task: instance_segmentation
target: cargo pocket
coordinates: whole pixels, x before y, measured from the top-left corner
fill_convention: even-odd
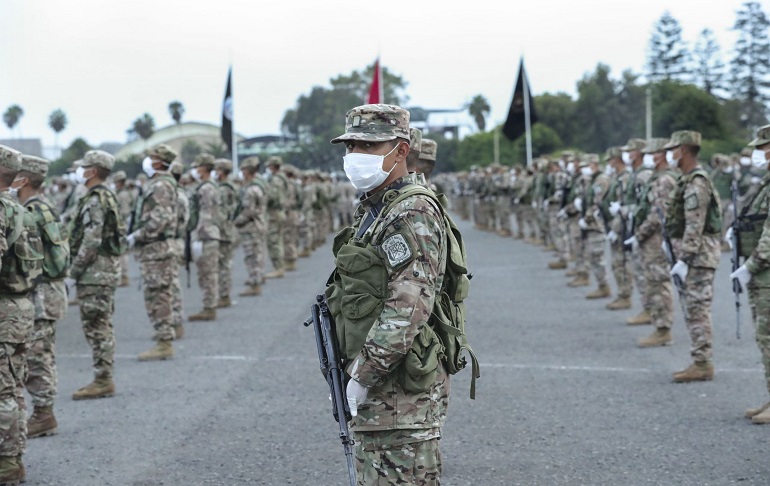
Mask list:
[[[444,351],[443,346],[433,330],[425,324],[415,339],[411,347],[397,370],[397,383],[406,391],[412,393],[424,393],[430,390],[436,378],[438,367]]]

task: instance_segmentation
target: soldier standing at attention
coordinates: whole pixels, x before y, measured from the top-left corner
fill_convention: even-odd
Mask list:
[[[268,211],[267,244],[268,251],[273,267],[273,271],[265,275],[266,278],[283,278],[285,269],[284,250],[284,225],[286,217],[285,206],[285,201],[288,188],[288,182],[280,171],[282,161],[280,157],[273,156],[268,159],[267,165],[268,171],[267,181],[268,185],[268,202],[267,207]]]
[[[220,192],[221,206],[221,216],[219,250],[219,298],[217,304],[217,308],[231,307],[230,293],[232,285],[232,273],[233,255],[237,239],[237,234],[233,221],[238,203],[238,190],[229,178],[232,171],[233,163],[227,159],[216,159],[214,168],[217,174],[218,188]]]
[[[104,184],[116,160],[108,152],[93,150],[86,153],[83,160],[76,162],[76,175],[80,184],[84,184],[88,191],[80,200],[70,228],[70,246],[73,259],[69,274],[76,282],[82,323],[86,339],[92,349],[95,378],[92,383],[76,391],[73,395],[74,400],[108,397],[114,395],[113,373],[115,342],[112,320],[115,289],[120,279],[120,256],[126,251],[125,224],[120,216],[117,197]]]
[[[301,188],[296,182],[296,178],[298,171],[295,167],[290,164],[283,164],[282,169],[282,173],[286,179],[287,190],[285,200],[285,217],[283,233],[285,270],[292,271],[296,270],[296,261],[298,252],[299,238],[299,211],[301,207]]]
[[[605,251],[605,224],[601,204],[610,186],[610,178],[599,170],[599,158],[597,154],[586,154],[588,164],[585,168],[581,169],[586,180],[586,185],[583,197],[583,214],[578,223],[579,227],[585,234],[585,252],[598,285],[596,290],[586,295],[586,299],[598,299],[612,296],[607,280],[604,257]]]
[[[145,305],[149,319],[155,330],[154,338],[156,345],[148,351],[139,354],[138,361],[165,360],[174,356],[172,344],[174,337],[172,301],[173,280],[178,274],[178,258],[174,248],[178,224],[176,181],[169,172],[169,168],[177,155],[169,146],[162,144],[151,149],[143,162],[143,170],[149,179],[145,186],[135,214],[135,229],[128,237],[128,243],[131,248],[135,245],[139,248]]]
[[[27,363],[28,371],[25,384],[35,410],[27,423],[27,437],[32,438],[53,435],[57,432],[57,422],[52,409],[57,392],[57,372],[55,356],[55,322],[65,317],[67,308],[66,288],[63,280],[69,268],[70,260],[69,244],[54,204],[43,195],[42,185],[48,172],[49,162],[41,158],[25,155],[22,159],[22,170],[17,175],[11,187],[34,220],[42,239],[44,251],[43,274],[32,295],[35,311],[34,325],[28,339]]]
[[[667,150],[666,157],[671,167],[677,166],[682,172],[667,216],[666,227],[668,235],[677,241],[679,250],[678,259],[669,274],[679,276],[684,285],[686,323],[691,339],[691,355],[694,362],[686,369],[673,375],[674,382],[708,381],[713,379],[711,306],[713,298],[713,285],[715,273],[720,257],[721,211],[718,195],[706,171],[699,166],[697,158],[701,143],[701,133],[693,131],[677,131],[672,134],[670,142],[665,146]]]
[[[183,300],[182,291],[179,279],[179,268],[186,263],[184,258],[185,254],[185,249],[186,229],[190,218],[189,198],[185,189],[180,183],[184,172],[184,166],[180,161],[174,160],[168,170],[176,181],[177,209],[177,233],[171,244],[177,263],[177,271],[174,272],[174,277],[172,281],[172,319],[174,330],[175,340],[182,339],[184,334],[183,319]]]
[[[441,472],[441,457],[438,443],[445,420],[449,394],[449,379],[444,365],[439,359],[437,368],[428,378],[430,384],[425,392],[408,391],[398,377],[406,355],[420,334],[419,343],[430,329],[428,320],[445,274],[447,243],[441,212],[433,200],[424,195],[414,195],[392,205],[393,199],[385,194],[392,190],[401,190],[418,183],[416,176],[407,172],[406,159],[409,152],[409,112],[397,105],[363,105],[347,112],[346,132],[331,143],[345,143],[344,169],[352,184],[363,193],[356,223],[336,239],[334,251],[337,256],[337,272],[344,272],[350,262],[342,262],[348,254],[356,263],[357,250],[366,251],[378,264],[360,269],[359,277],[367,282],[381,281],[387,290],[380,296],[366,294],[367,298],[381,301],[369,314],[354,322],[342,316],[338,298],[347,291],[336,280],[327,292],[333,289],[330,305],[340,331],[361,334],[363,347],[347,343],[342,354],[353,359],[346,370],[351,378],[347,386],[347,398],[351,408],[356,439],[356,459],[359,483],[365,485],[382,484],[383,478],[390,484],[439,484]],[[362,319],[371,325],[361,325]]]
[[[201,312],[189,316],[189,321],[208,321],[216,319],[216,307],[219,295],[219,242],[221,235],[219,230],[221,215],[220,207],[221,203],[219,191],[216,184],[211,179],[211,173],[214,168],[215,160],[211,154],[201,154],[196,157],[191,174],[200,183],[192,196],[190,219],[187,230],[191,232],[191,252],[197,266],[198,282],[202,292],[203,308]]]
[[[130,227],[132,212],[135,206],[135,200],[133,191],[126,187],[127,177],[125,171],[118,171],[112,176],[112,180],[115,186],[114,190],[118,200],[120,213],[127,227]],[[128,286],[130,282],[129,277],[129,253],[127,252],[121,256],[121,276],[120,287],[124,287]]]
[[[607,310],[623,310],[632,308],[631,296],[633,289],[633,272],[632,257],[629,250],[623,242],[630,235],[629,231],[631,230],[627,213],[622,213],[621,208],[624,203],[625,192],[629,185],[631,174],[622,158],[620,147],[612,147],[607,149],[606,156],[608,166],[612,175],[612,182],[605,201],[606,211],[610,216],[610,227],[606,237],[609,242],[611,259],[611,267],[618,290],[618,298],[606,305]]]
[[[240,168],[243,178],[243,185],[240,195],[234,225],[238,229],[243,247],[245,265],[249,276],[246,283],[247,289],[241,292],[239,296],[256,296],[261,294],[261,285],[264,279],[265,253],[265,240],[267,228],[267,205],[268,191],[267,184],[258,174],[260,163],[259,157],[250,157],[241,162]]]

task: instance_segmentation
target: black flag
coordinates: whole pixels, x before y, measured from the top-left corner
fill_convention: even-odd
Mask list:
[[[231,154],[233,154],[232,139],[233,141],[233,106],[231,80],[232,68],[229,67],[226,88],[222,108],[221,136],[225,144],[228,148]]]
[[[505,136],[512,141],[525,134],[526,130],[524,96],[524,83],[526,82],[528,94],[529,102],[530,126],[537,121],[537,116],[535,111],[531,93],[531,87],[527,79],[522,58],[520,62],[519,70],[512,100],[507,118],[503,126],[502,131]]]

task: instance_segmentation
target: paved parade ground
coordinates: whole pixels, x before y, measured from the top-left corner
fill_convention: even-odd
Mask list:
[[[673,346],[638,350],[635,340],[652,332],[650,326],[627,327],[624,320],[640,311],[637,294],[631,311],[605,311],[606,300],[588,302],[583,296],[593,288],[568,289],[563,272],[545,269],[552,256],[538,247],[474,230],[462,221],[473,277],[468,307],[468,335],[482,365],[476,400],[469,400],[470,368],[453,378],[448,422],[442,440],[445,485],[713,485],[770,484],[770,426],[759,426],[742,417],[745,409],[768,401],[746,300],[743,296],[743,338],[736,341],[734,305],[728,279],[730,254],[723,253],[716,279],[714,314],[714,382],[671,384],[671,373],[689,365],[689,342],[677,301]],[[175,345],[175,360],[139,363],[135,355],[150,348],[152,332],[138,286],[138,265],[133,261],[131,287],[117,289],[115,320],[117,351],[115,370],[116,396],[108,399],[72,402],[71,393],[92,380],[90,351],[82,334],[77,307],[70,307],[67,318],[58,323],[59,396],[55,405],[59,435],[30,440],[25,458],[28,485],[347,485],[345,460],[318,365],[313,330],[301,325],[333,266],[328,242],[283,279],[268,281],[260,297],[238,298],[235,307],[219,310],[217,322],[185,322],[185,337]],[[192,289],[184,288],[186,315],[201,310],[200,295],[194,273]],[[240,251],[236,253],[233,296],[243,289],[245,272]]]

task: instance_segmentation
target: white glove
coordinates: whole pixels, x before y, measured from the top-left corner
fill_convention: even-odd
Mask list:
[[[751,272],[747,269],[745,265],[742,265],[735,271],[730,274],[731,281],[737,279],[742,288],[746,288],[746,286],[749,282],[751,280],[752,276]]]
[[[566,208],[561,208],[557,214],[557,218],[558,217],[563,219],[566,218]]]
[[[585,221],[584,218],[580,218],[578,222],[578,226],[583,230],[587,229],[588,226]]]
[[[575,208],[579,211],[582,211],[583,203],[583,202],[582,198],[578,197],[576,199],[575,197],[573,204]]]
[[[611,202],[609,207],[609,211],[612,216],[617,216],[618,212],[620,211],[621,205],[619,201],[615,201]]]
[[[614,244],[618,239],[618,235],[612,230],[611,230],[607,233],[606,238],[609,242]]]
[[[520,200],[520,198],[515,198],[513,202],[516,205],[518,205]]]
[[[731,250],[733,250],[733,228],[731,225],[726,232],[724,239],[725,241],[728,245]]]
[[[542,204],[543,209],[548,209],[550,202],[548,199],[545,199]]]
[[[532,201],[531,206],[533,209],[537,209],[538,205],[536,201]]]
[[[126,238],[129,250],[135,246],[136,240],[136,233],[130,233]]]
[[[751,178],[750,182],[754,185],[758,184],[761,182],[761,178],[755,176]]]
[[[76,285],[76,280],[70,277],[65,277],[64,280],[65,286],[70,289],[75,287]]]
[[[351,414],[353,417],[357,416],[359,406],[363,404],[367,396],[369,388],[362,385],[354,379],[351,379],[346,386],[346,395]]]
[[[670,273],[671,276],[679,276],[680,280],[684,282],[688,273],[688,266],[683,260],[678,260],[671,270]]]
[[[193,261],[197,261],[202,255],[203,251],[203,242],[201,241],[193,241],[191,244],[191,254]]]
[[[625,240],[624,241],[624,245],[631,246],[633,251],[635,251],[638,249],[639,245],[637,238],[634,236],[633,236]]]

